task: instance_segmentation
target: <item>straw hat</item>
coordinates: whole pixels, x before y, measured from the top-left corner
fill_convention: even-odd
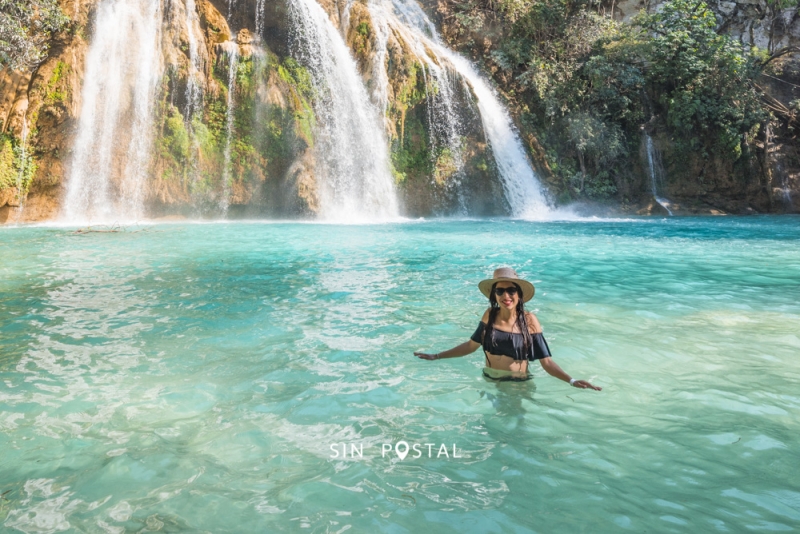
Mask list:
[[[526,302],[533,298],[535,291],[534,285],[525,280],[519,278],[516,272],[511,267],[502,267],[495,270],[492,278],[481,281],[478,286],[482,294],[488,298],[490,297],[490,293],[494,284],[500,282],[512,282],[518,285],[522,291],[522,301]]]

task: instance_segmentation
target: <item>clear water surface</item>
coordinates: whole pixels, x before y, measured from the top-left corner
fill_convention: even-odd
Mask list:
[[[77,234],[70,228],[3,228],[0,236],[0,530],[30,532],[210,531],[417,532],[423,525],[437,532],[575,532],[798,531],[800,512],[800,218],[766,217],[572,222],[448,221],[349,226],[285,223],[175,224],[128,228],[126,232]],[[533,304],[557,361],[570,373],[605,386],[601,393],[576,390],[536,369],[533,382],[493,384],[481,377],[482,355],[429,363],[412,357],[413,350],[440,351],[468,339],[486,305],[475,284],[495,266],[510,264],[538,286]],[[382,444],[421,443],[421,457],[382,455]],[[347,444],[348,459],[332,458],[331,445]],[[437,456],[441,443],[460,457]],[[351,459],[349,443],[364,451]],[[429,459],[425,443],[436,444]]]

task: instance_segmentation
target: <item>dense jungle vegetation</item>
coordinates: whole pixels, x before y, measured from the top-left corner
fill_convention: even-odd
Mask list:
[[[16,69],[33,67],[42,61],[46,56],[50,34],[61,30],[67,23],[68,19],[61,10],[56,0],[0,0],[0,68],[5,67]]]
[[[473,48],[477,39],[488,37],[492,42],[489,61],[502,88],[519,109],[523,130],[528,130],[542,143],[548,162],[566,198],[609,198],[630,177],[631,165],[641,147],[642,131],[657,126],[668,133],[678,152],[734,160],[741,159],[769,115],[754,81],[771,60],[765,51],[746,46],[717,31],[718,21],[706,3],[695,0],[671,0],[652,13],[641,13],[629,23],[614,21],[607,6],[594,0],[459,0],[450,3],[455,30],[448,36],[465,49]]]

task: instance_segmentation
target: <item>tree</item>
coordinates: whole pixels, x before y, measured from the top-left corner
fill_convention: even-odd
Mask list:
[[[720,152],[738,157],[741,153],[741,144],[746,134],[766,118],[754,81],[762,66],[761,59],[755,51],[725,35],[717,34],[715,15],[704,2],[696,0],[673,0],[663,5],[661,12],[644,15],[637,21],[641,28],[650,35],[648,81],[657,96],[658,103],[664,108],[667,121],[674,131],[694,149],[700,148],[708,138]]]
[[[69,20],[61,10],[56,0],[0,0],[0,67],[6,67],[14,70],[34,67],[45,59],[48,47],[48,43],[51,33],[61,30]]]

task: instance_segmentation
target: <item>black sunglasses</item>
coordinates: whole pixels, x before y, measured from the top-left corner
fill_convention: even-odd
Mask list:
[[[498,296],[503,296],[507,291],[509,295],[509,296],[513,296],[517,294],[519,290],[516,286],[511,286],[513,287],[504,288],[496,287],[494,290],[495,295]]]

